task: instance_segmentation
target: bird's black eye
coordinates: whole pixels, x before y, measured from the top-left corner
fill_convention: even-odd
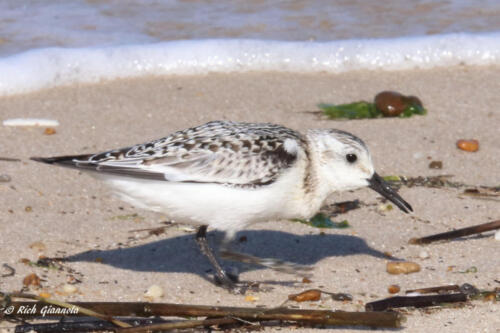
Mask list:
[[[349,163],[353,163],[356,162],[357,158],[357,155],[353,154],[348,154],[346,155],[346,159]]]

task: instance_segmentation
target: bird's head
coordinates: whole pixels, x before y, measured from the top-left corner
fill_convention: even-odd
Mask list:
[[[320,171],[319,179],[324,182],[331,192],[346,190],[350,190],[367,186],[380,194],[392,202],[403,211],[407,213],[412,211],[412,207],[375,172],[371,156],[367,147],[363,141],[357,137],[349,133],[343,131],[332,129],[324,130],[312,130],[308,132],[308,137],[317,153],[318,159],[316,162]]]

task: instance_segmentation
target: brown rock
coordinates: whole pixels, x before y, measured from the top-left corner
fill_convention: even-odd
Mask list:
[[[31,286],[35,286],[36,287],[40,286],[40,278],[34,273],[31,274],[26,276],[23,280],[23,285],[27,287]]]
[[[403,95],[397,92],[393,91],[383,91],[376,95],[374,100],[376,108],[381,111],[384,116],[389,117],[395,117],[402,113],[408,105],[407,98]]]
[[[391,294],[395,294],[399,292],[400,291],[400,287],[397,285],[390,285],[388,288],[388,292]]]
[[[46,135],[51,135],[56,134],[56,130],[53,128],[45,128],[44,133]]]
[[[443,165],[442,161],[431,161],[428,166],[431,169],[442,169]]]

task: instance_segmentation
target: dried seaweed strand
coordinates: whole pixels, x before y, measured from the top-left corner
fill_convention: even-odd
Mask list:
[[[24,298],[36,300],[40,302],[57,306],[63,308],[69,309],[76,308],[78,314],[81,314],[97,318],[108,321],[114,324],[119,327],[132,327],[129,324],[113,318],[111,316],[99,313],[77,304],[73,303],[73,304],[48,298],[41,297],[36,295],[24,293],[9,293],[8,295],[2,294],[2,296],[6,296],[10,298]],[[13,305],[14,301],[9,304]]]
[[[426,244],[437,241],[443,240],[447,240],[480,233],[497,229],[500,229],[500,219],[495,221],[486,223],[464,228],[459,229],[451,231],[432,235],[420,238],[413,238],[409,240],[409,244]]]
[[[334,326],[358,326],[381,327],[399,327],[404,318],[401,314],[393,313],[351,312],[319,310],[306,310],[282,308],[265,309],[255,308],[190,305],[163,303],[125,302],[76,302],[71,305],[93,310],[106,318],[113,316],[136,316],[140,317],[161,316],[190,317],[229,318],[238,318],[250,321],[284,320],[312,324],[318,324]],[[15,307],[32,305],[36,302],[11,302]],[[31,314],[23,317],[32,317],[37,314]],[[82,316],[83,312],[75,315]]]

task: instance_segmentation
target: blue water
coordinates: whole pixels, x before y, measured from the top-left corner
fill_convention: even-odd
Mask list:
[[[270,70],[304,72],[338,72],[363,69],[374,70],[394,70],[456,65],[480,65],[499,64],[500,57],[500,1],[426,1],[422,0],[410,1],[387,0],[383,1],[352,0],[322,1],[274,1],[268,0],[248,1],[238,0],[234,1],[82,0],[0,1],[0,95],[12,94],[79,82],[96,82],[100,80],[146,75],[189,74],[213,72],[238,72],[256,70]]]

